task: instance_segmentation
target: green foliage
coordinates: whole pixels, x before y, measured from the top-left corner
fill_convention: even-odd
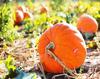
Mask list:
[[[0,0],[0,4],[7,3],[11,2],[13,0]]]
[[[45,14],[40,14],[42,15],[37,15],[35,18],[34,23],[33,21],[34,26],[34,30],[40,32],[44,32],[47,28],[51,27],[48,25],[48,16]]]
[[[9,72],[10,73],[16,69],[16,67],[14,65],[14,59],[9,55],[5,62],[5,64]]]
[[[25,21],[26,25],[25,23],[24,28],[25,26],[24,31],[31,32],[34,30],[33,23],[33,21],[29,19],[26,19]]]
[[[14,61],[13,56],[12,58],[9,54],[5,61],[5,65],[8,71],[8,73],[6,73],[5,79],[11,78],[11,79],[15,77],[18,73],[16,70],[16,66],[14,66]]]
[[[51,0],[50,3],[50,5],[54,11],[61,11],[63,9],[64,5],[64,4],[66,0]],[[62,5],[63,5],[63,6],[62,7]]]
[[[37,15],[34,20],[33,22],[34,26],[34,28],[35,32],[36,30],[40,33],[42,33],[47,29],[51,27],[52,25],[60,22],[65,21],[65,19],[57,14],[52,14],[49,16],[46,14],[40,14],[42,15]]]
[[[15,28],[14,29],[14,24],[13,15],[14,11],[12,6],[8,4],[2,4],[2,6],[0,6],[0,37],[2,37],[5,41],[9,41],[11,42],[15,39],[15,35],[17,38],[17,32]]]

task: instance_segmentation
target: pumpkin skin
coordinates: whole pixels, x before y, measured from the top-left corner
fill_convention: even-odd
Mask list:
[[[77,26],[78,28],[82,33],[87,32],[93,33],[97,32],[98,28],[98,24],[96,20],[91,16],[86,14],[84,14],[80,16],[78,20]]]
[[[19,6],[18,5],[17,10],[23,11],[21,12],[26,12],[26,8],[23,6]]]
[[[19,10],[23,12],[24,18],[24,19],[28,18],[32,18],[32,15],[29,11],[29,7],[27,6],[28,7],[22,6],[18,6],[17,10]]]
[[[47,13],[48,12],[47,8],[43,5],[41,5],[40,12],[40,14]]]
[[[28,18],[32,18],[32,17],[31,13],[30,13],[26,11],[25,13],[24,11],[24,19]]]
[[[22,11],[18,10],[16,12],[16,16],[15,20],[16,24],[18,24],[23,21],[24,17],[24,15]]]
[[[66,67],[70,69],[74,69],[80,67],[83,63],[85,59],[86,55],[85,43],[83,39],[81,34],[80,33],[76,28],[77,27],[74,27],[66,23],[65,24],[63,23],[59,23],[61,24],[56,24],[52,27],[45,31],[40,38],[38,45],[38,51],[40,55],[40,59],[43,65],[44,69],[46,72],[55,73],[62,73],[63,71],[63,69],[61,65],[57,62],[49,55],[47,53],[45,50],[46,46],[51,42],[53,42],[55,45],[54,49],[50,50],[65,64]]]

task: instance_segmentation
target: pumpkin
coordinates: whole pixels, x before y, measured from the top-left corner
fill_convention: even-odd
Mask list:
[[[87,32],[93,33],[97,32],[98,28],[98,26],[97,22],[92,16],[85,14],[84,14],[80,16],[78,20],[77,26],[78,28],[82,33]]]
[[[16,15],[15,20],[16,24],[18,24],[23,21],[24,17],[24,15],[22,11],[20,10],[16,10]]]
[[[26,11],[25,13],[24,11],[24,19],[28,18],[32,18],[32,14],[31,13]]]
[[[46,50],[47,46],[52,42],[54,44],[54,48],[49,49],[53,54],[57,56],[57,58],[63,62],[66,67],[70,69],[74,69],[80,67],[83,63],[85,59],[86,55],[86,48],[85,43],[82,36],[79,31],[78,31],[76,27],[73,26],[66,23],[59,23],[57,24],[56,24],[52,27],[45,31],[41,36],[39,40],[38,47],[38,51],[40,55],[40,59],[42,64],[43,64],[44,69],[46,72],[57,73],[61,73],[63,72],[63,68],[55,59],[50,56]]]
[[[18,10],[22,11],[24,16],[24,19],[28,18],[32,18],[32,15],[29,11],[29,6],[25,7],[26,6],[18,6],[17,9]]]
[[[26,12],[26,8],[23,6],[19,6],[18,5],[17,10],[23,11],[21,12]]]
[[[46,7],[43,5],[41,5],[40,12],[40,14],[45,13],[47,13],[48,12],[47,7]]]

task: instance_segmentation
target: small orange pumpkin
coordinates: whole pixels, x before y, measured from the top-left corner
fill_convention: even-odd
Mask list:
[[[39,51],[41,61],[43,65],[44,69],[46,72],[57,73],[62,73],[63,71],[63,67],[55,60],[49,55],[48,56],[48,52],[46,52],[46,48],[50,42],[53,42],[55,46],[52,50],[51,48],[50,51],[54,52],[52,53],[54,54],[63,62],[66,67],[70,69],[74,69],[80,67],[83,63],[85,59],[86,55],[86,52],[85,43],[82,36],[78,30],[77,29],[77,28],[70,25],[66,23],[65,24],[63,23],[59,23],[61,24],[56,24],[52,27],[45,31],[40,38],[38,45],[38,53]]]
[[[32,18],[32,14],[30,12],[26,11],[25,13],[24,11],[24,19],[28,18]]]
[[[86,14],[84,14],[80,16],[78,20],[77,26],[78,28],[82,33],[87,32],[93,33],[97,32],[98,28],[98,24],[96,20],[91,16]]]
[[[17,10],[23,11],[21,12],[26,12],[26,8],[23,6],[19,6],[18,5]]]
[[[24,16],[24,19],[28,18],[32,18],[32,15],[29,11],[29,6],[25,7],[26,6],[18,6],[17,9],[18,10],[22,11]]]
[[[16,23],[17,24],[23,21],[24,17],[24,15],[22,11],[21,10],[17,10],[16,13],[15,21]]]
[[[47,13],[48,12],[47,7],[46,7],[43,5],[41,5],[40,12],[40,14],[45,13]]]

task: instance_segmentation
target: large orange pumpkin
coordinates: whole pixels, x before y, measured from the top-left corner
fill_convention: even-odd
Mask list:
[[[94,33],[98,30],[98,26],[97,22],[92,16],[85,14],[84,14],[80,16],[78,20],[77,26],[78,28],[82,33],[87,32]]]
[[[52,54],[54,54],[63,62],[66,67],[70,69],[74,69],[80,67],[83,63],[85,59],[86,53],[85,44],[81,34],[80,33],[76,28],[76,27],[73,26],[66,23],[65,24],[63,23],[59,23],[61,24],[56,24],[52,27],[45,31],[40,38],[38,45],[38,53],[39,51],[41,61],[43,65],[44,69],[46,72],[57,73],[62,73],[63,71],[63,67],[55,60],[49,55],[48,56],[48,52],[46,52],[46,48],[50,42],[53,42],[54,44],[54,48],[49,50],[52,52],[54,53]]]

